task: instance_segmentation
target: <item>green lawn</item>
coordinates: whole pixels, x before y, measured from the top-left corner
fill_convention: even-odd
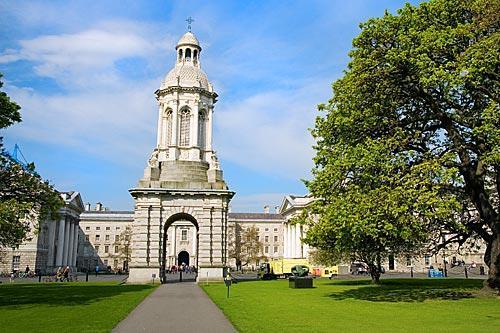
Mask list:
[[[0,284],[0,332],[108,332],[132,310],[149,294],[155,289],[151,285],[120,285],[116,282],[110,283],[83,283],[60,283],[20,284]]]
[[[392,279],[382,281],[382,286],[374,286],[364,280],[331,281],[327,279],[314,280],[315,289],[290,289],[285,280],[244,282],[231,286],[230,299],[226,298],[226,287],[222,284],[201,285],[211,299],[217,304],[240,332],[414,332],[492,332],[500,330],[500,298],[482,298],[475,295],[482,285],[481,280],[449,279]]]

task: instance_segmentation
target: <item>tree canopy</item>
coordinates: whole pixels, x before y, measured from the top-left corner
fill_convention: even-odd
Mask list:
[[[229,236],[230,241],[229,246],[229,257],[235,259],[237,269],[241,269],[243,267],[262,260],[267,260],[267,257],[263,255],[263,244],[259,239],[257,227],[253,226],[243,229],[240,224],[236,223],[234,228],[230,229]]]
[[[56,217],[57,211],[64,204],[58,193],[48,181],[44,181],[35,171],[35,164],[22,165],[5,152],[2,141],[0,136],[0,246],[6,246],[13,247],[23,242],[33,225],[33,221],[40,221],[48,217]],[[0,130],[21,121],[20,106],[13,102],[5,92],[0,91]],[[0,80],[0,88],[4,85]]]
[[[499,213],[500,165],[499,51],[500,45],[499,20],[500,4],[499,0],[434,0],[417,6],[407,5],[394,14],[386,13],[383,17],[371,19],[361,25],[361,33],[354,39],[348,67],[343,77],[333,83],[333,97],[325,104],[318,107],[325,114],[317,118],[312,134],[316,140],[313,179],[306,183],[312,194],[319,199],[314,208],[319,220],[311,224],[306,241],[317,248],[362,259],[372,265],[388,253],[402,253],[414,251],[425,245],[439,241],[464,243],[470,237],[481,237],[487,244],[485,262],[489,267],[488,287],[500,288],[500,226]]]

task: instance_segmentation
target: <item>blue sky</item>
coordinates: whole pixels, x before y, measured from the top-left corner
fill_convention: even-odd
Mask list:
[[[306,190],[300,179],[308,179],[312,167],[313,141],[308,131],[317,115],[316,105],[331,98],[331,83],[341,76],[347,64],[352,39],[359,33],[359,23],[402,6],[406,1],[363,0],[341,1],[24,1],[0,1],[0,32],[0,72],[4,73],[5,91],[22,106],[23,122],[1,132],[6,148],[10,150],[18,143],[27,159],[35,163],[40,174],[62,191],[78,190],[86,202],[101,202],[112,209],[133,210],[133,201],[128,192],[138,181],[156,141],[157,106],[153,93],[175,62],[175,43],[186,30],[186,17],[193,16],[193,30],[202,44],[201,64],[219,95],[215,110],[214,142],[227,183],[237,194],[232,203],[232,211],[261,212],[264,205],[278,206],[285,194],[305,194]]]

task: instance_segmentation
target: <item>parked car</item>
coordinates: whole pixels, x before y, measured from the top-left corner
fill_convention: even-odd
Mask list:
[[[360,262],[352,262],[350,270],[351,270],[351,274],[356,275],[367,275],[369,274],[369,270],[368,266],[364,263]]]

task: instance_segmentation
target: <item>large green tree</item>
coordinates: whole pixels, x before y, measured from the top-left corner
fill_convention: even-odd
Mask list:
[[[257,264],[257,262],[267,260],[267,257],[263,253],[263,245],[259,238],[259,234],[256,226],[253,226],[243,229],[240,224],[236,223],[234,227],[229,232],[229,257],[235,259],[236,263],[236,270],[242,269],[243,266],[247,266],[253,264]]]
[[[490,269],[486,287],[500,289],[500,220],[499,216],[500,168],[500,110],[499,106],[500,2],[496,0],[434,0],[417,6],[407,5],[395,14],[385,13],[384,17],[372,19],[361,25],[361,34],[354,39],[348,67],[343,77],[333,83],[333,96],[326,105],[319,106],[324,116],[318,117],[312,133],[317,141],[313,179],[307,183],[309,189],[319,200],[315,207],[319,221],[312,223],[306,241],[320,249],[345,255],[364,256],[373,262],[389,252],[398,253],[410,252],[426,244],[439,243],[438,248],[452,242],[464,243],[467,239],[479,237],[488,245],[484,261]]]
[[[13,247],[20,244],[25,240],[33,225],[33,221],[40,221],[48,217],[55,217],[59,208],[63,205],[62,199],[49,182],[43,180],[36,172],[33,164],[22,165],[5,152],[2,142],[2,137],[0,137],[0,246],[6,246]],[[20,108],[15,102],[11,101],[8,95],[0,90],[0,130],[21,121]],[[0,89],[4,85],[0,80]]]

